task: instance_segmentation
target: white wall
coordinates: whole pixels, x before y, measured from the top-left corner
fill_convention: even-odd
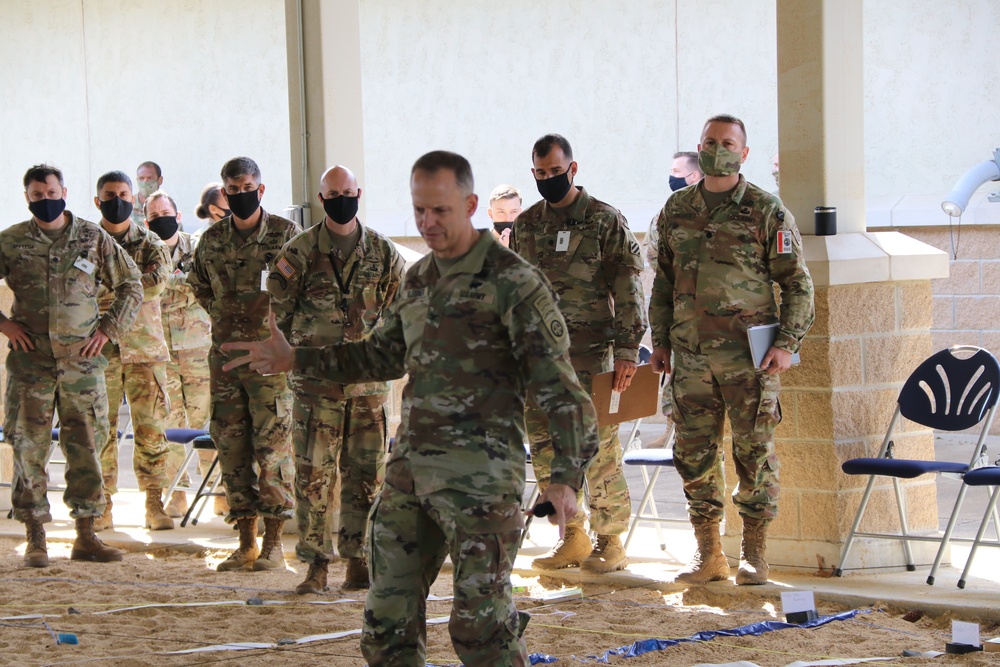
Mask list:
[[[177,199],[187,230],[202,226],[193,214],[202,186],[218,179],[223,162],[234,155],[249,155],[259,163],[266,188],[264,207],[278,212],[290,203],[287,78],[283,3],[279,1],[193,0],[158,2],[147,0],[40,0],[21,2],[0,2],[0,80],[4,81],[0,128],[0,228],[28,218],[21,178],[30,165],[47,160],[63,169],[69,191],[68,208],[88,219],[100,219],[92,200],[97,178],[106,171],[120,169],[134,177],[138,163],[152,159],[164,169],[164,188]]]
[[[531,143],[544,132],[559,131],[572,141],[581,169],[578,180],[596,196],[622,209],[640,232],[666,197],[670,154],[695,147],[705,117],[723,111],[741,116],[748,123],[751,154],[744,173],[764,187],[771,188],[770,157],[777,150],[774,0],[565,0],[360,0],[368,221],[390,234],[415,234],[409,209],[408,172],[413,160],[428,149],[449,148],[471,159],[483,203],[476,221],[485,225],[486,196],[495,184],[506,180],[522,188],[529,203],[538,199],[529,170]],[[267,187],[264,206],[276,212],[291,202],[283,0],[173,0],[36,0],[29,2],[0,1],[0,81],[4,82],[0,123],[0,227],[27,217],[20,177],[30,164],[48,159],[66,170],[72,209],[95,216],[90,194],[99,173],[117,167],[132,173],[139,162],[151,158],[164,166],[167,187],[190,220],[199,191],[234,154],[248,154],[260,162]],[[935,220],[937,203],[962,173],[1000,146],[1000,68],[994,55],[1000,3],[993,0],[890,0],[865,3],[866,185],[879,221]]]

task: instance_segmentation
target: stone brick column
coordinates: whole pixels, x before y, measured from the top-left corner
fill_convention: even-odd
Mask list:
[[[779,512],[768,533],[768,559],[773,566],[831,570],[836,564],[868,479],[842,474],[841,463],[850,458],[876,454],[891,417],[898,391],[911,371],[931,353],[932,279],[948,277],[947,253],[896,232],[867,232],[865,217],[861,0],[777,0],[779,136],[782,173],[780,195],[801,225],[805,257],[816,285],[816,323],[802,345],[802,365],[784,373],[782,397],[783,420],[776,434],[776,449],[781,463]],[[905,482],[910,527],[915,531],[937,530],[936,489],[933,476]],[[903,565],[902,548],[895,542],[860,540],[848,567]],[[874,492],[863,529],[892,530],[895,524],[891,482],[887,481]],[[933,432],[903,422],[895,438],[898,456],[930,456],[933,452]],[[813,236],[813,207],[837,206],[839,234],[832,236]],[[742,523],[729,504],[723,544],[728,555],[739,556]],[[737,480],[731,459],[726,462],[726,477],[731,490]],[[916,548],[914,556],[925,562],[924,549]]]

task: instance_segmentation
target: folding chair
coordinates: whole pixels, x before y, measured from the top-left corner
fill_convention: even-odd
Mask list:
[[[213,474],[218,464],[218,457],[217,452],[203,478],[194,498],[181,522],[181,527],[185,527],[190,519],[193,526],[197,524],[200,516],[209,498],[224,496],[225,492],[218,492],[217,489],[221,481],[221,472],[213,478]],[[191,452],[204,451],[216,451],[215,443],[210,436],[204,435],[193,438]]]
[[[625,453],[623,457],[623,465],[639,466],[644,485],[644,492],[638,508],[632,519],[623,548],[627,550],[640,521],[652,522],[656,528],[661,550],[666,550],[666,544],[661,527],[662,523],[690,524],[686,515],[682,518],[660,517],[653,496],[656,484],[663,469],[675,467],[672,449],[675,437],[675,429],[672,422],[668,427],[667,440],[663,448],[634,449]],[[648,468],[653,468],[651,476]]]
[[[927,580],[928,585],[932,585],[944,553],[952,539],[952,534],[968,487],[963,483],[942,536],[910,534],[906,519],[906,503],[899,481],[933,473],[962,476],[985,461],[985,440],[994,416],[1000,388],[1000,365],[989,351],[973,346],[956,346],[934,353],[912,372],[900,391],[894,413],[877,458],[859,458],[846,461],[841,468],[848,475],[869,475],[869,480],[834,575],[841,576],[856,537],[902,541],[907,571],[916,570],[910,547],[910,541],[938,542],[940,546]],[[936,430],[959,431],[982,424],[978,440],[968,463],[917,459],[898,459],[894,457],[893,433],[900,416]],[[859,528],[878,476],[891,477],[899,517],[900,533],[878,533],[860,532]],[[959,358],[955,353],[972,353],[966,359]]]
[[[963,486],[981,486],[992,487],[990,498],[977,534],[972,543],[971,549],[962,573],[958,581],[958,588],[964,589],[978,546],[985,546],[1000,547],[1000,517],[997,510],[998,499],[1000,499],[1000,465],[996,464],[969,471],[963,477]],[[996,539],[992,541],[984,541],[983,539],[992,517]]]
[[[185,447],[185,457],[180,467],[179,467],[168,488],[165,495],[169,499],[177,487],[184,475],[188,470],[191,460],[197,456],[197,452],[193,446],[194,440],[199,437],[207,436],[208,432],[203,429],[174,428],[164,430],[165,437],[168,442],[180,444]]]

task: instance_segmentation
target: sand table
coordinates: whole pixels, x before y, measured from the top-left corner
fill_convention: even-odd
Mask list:
[[[334,589],[326,596],[297,596],[289,591],[303,578],[306,566],[289,560],[286,572],[216,573],[213,567],[226,556],[225,552],[182,553],[167,550],[128,554],[122,563],[90,564],[68,561],[69,544],[50,543],[51,568],[37,570],[20,567],[23,541],[0,537],[0,579],[3,592],[0,631],[0,665],[95,665],[108,666],[232,664],[275,667],[281,665],[363,665],[356,635],[296,645],[283,642],[307,636],[360,629],[363,596]],[[646,589],[616,589],[585,585],[584,598],[552,602],[535,599],[519,599],[519,608],[534,613],[525,635],[530,651],[559,657],[557,664],[597,664],[585,658],[641,640],[679,638],[710,630],[729,629],[768,620],[782,620],[779,600],[740,591],[720,592],[709,587],[668,594]],[[764,667],[780,667],[799,660],[882,656],[898,658],[891,664],[1000,665],[998,653],[928,658],[899,658],[904,650],[942,650],[950,637],[950,618],[933,618],[905,609],[892,609],[876,603],[864,613],[814,629],[783,629],[758,636],[722,637],[707,642],[687,643],[633,658],[610,657],[610,664],[675,666],[750,661]],[[429,627],[428,660],[438,665],[457,664],[444,624]],[[524,576],[514,582],[527,588],[518,597],[538,598],[565,585],[551,577]],[[283,643],[274,648],[172,655],[162,653],[234,642]],[[80,644],[57,644],[39,619],[9,620],[12,616],[42,614],[54,633],[75,633]],[[445,600],[428,602],[429,617],[447,616],[451,602]],[[452,592],[448,572],[432,588],[432,595],[447,597]],[[343,581],[344,564],[331,563],[330,582]],[[849,608],[820,602],[819,614],[836,614]],[[983,638],[1000,635],[1000,627],[983,624]],[[152,604],[175,605],[127,610],[123,608]],[[352,600],[338,604],[315,605],[307,602]],[[210,606],[179,606],[213,602]]]

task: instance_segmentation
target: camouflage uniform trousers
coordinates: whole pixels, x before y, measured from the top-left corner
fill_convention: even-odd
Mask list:
[[[294,502],[293,487],[295,474],[291,439],[292,423],[292,396],[284,375],[263,376],[242,366],[227,373],[221,370],[229,357],[213,348],[210,354],[212,412],[209,431],[217,449],[222,478],[230,509],[225,521],[233,523],[239,518],[256,516],[285,519],[292,519]]]
[[[140,491],[168,488],[170,480],[165,472],[169,449],[163,432],[168,412],[165,362],[122,364],[118,345],[108,342],[102,351],[108,362],[105,377],[109,410],[109,436],[100,452],[101,465],[106,493],[112,495],[118,492],[118,423],[123,394],[127,397],[134,435],[133,467]]]
[[[591,530],[600,535],[621,535],[627,530],[631,514],[631,501],[629,491],[622,467],[623,450],[618,435],[618,424],[598,427],[600,442],[598,451],[585,471],[589,500]],[[525,413],[525,422],[531,450],[532,464],[539,491],[543,493],[549,482],[554,451],[548,432],[548,418],[529,397]],[[592,375],[611,370],[610,357],[605,357],[600,364],[592,365],[590,370],[576,369],[577,376],[583,389],[589,395],[592,390]],[[568,526],[583,527],[586,517],[584,512],[580,510],[574,518],[567,522]],[[582,488],[577,498],[579,507],[584,507]]]
[[[333,550],[328,513],[339,511],[337,550],[342,558],[363,557],[368,515],[384,476],[386,447],[385,394],[338,399],[296,393],[293,408],[293,442],[295,454],[295,514],[300,537],[296,549],[298,559],[312,563],[316,556],[329,557]]]
[[[171,359],[166,364],[167,380],[166,384],[170,407],[166,424],[168,428],[180,428],[207,429],[210,418],[211,403],[210,390],[210,375],[208,363],[209,347],[170,351]],[[184,444],[168,442],[167,477],[172,480],[186,455]],[[199,469],[204,475],[214,458],[212,451],[199,451]],[[179,482],[179,487],[190,487],[190,476],[186,470]]]
[[[456,652],[463,664],[497,667],[527,664],[527,652],[519,624],[520,618],[513,601],[510,577],[523,526],[519,495],[478,497],[445,489],[422,497],[385,483],[370,514],[369,563],[372,583],[366,599],[361,649],[370,667],[424,665],[426,650],[426,597],[447,555],[452,556],[454,597],[448,629]]]
[[[770,521],[776,516],[779,491],[779,467],[773,444],[774,431],[781,418],[778,396],[780,377],[754,369],[746,342],[710,345],[703,342],[701,354],[675,346],[672,382],[674,397],[673,419],[677,425],[676,442],[673,450],[676,469],[681,476],[690,515],[716,520],[723,519],[724,473],[722,463],[724,420],[727,413],[731,424],[734,464],[740,481],[732,497],[741,515]]]
[[[5,398],[5,440],[12,446],[14,469],[11,498],[14,518],[23,522],[30,518],[43,522],[52,521],[47,495],[48,479],[46,463],[50,447],[54,411],[58,412],[60,423],[60,447],[67,462],[65,474],[66,488],[63,498],[73,518],[102,515],[106,506],[97,447],[107,441],[108,427],[107,402],[104,373],[107,363],[104,357],[54,359],[47,346],[36,339],[36,349],[28,352],[10,349],[6,361],[8,379]]]

